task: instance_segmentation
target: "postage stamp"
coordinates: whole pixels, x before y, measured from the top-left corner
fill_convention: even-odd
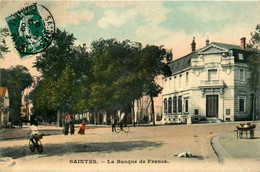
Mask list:
[[[35,3],[22,9],[6,18],[7,23],[13,40],[16,48],[19,52],[21,59],[31,54],[35,54],[45,50],[45,49],[49,47],[52,41],[55,30],[55,24],[53,16],[47,8],[41,5]]]

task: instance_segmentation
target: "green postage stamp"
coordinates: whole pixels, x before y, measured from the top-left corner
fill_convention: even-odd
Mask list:
[[[41,5],[35,3],[22,9],[6,18],[7,23],[13,40],[16,48],[19,52],[21,59],[28,55],[38,53],[44,50],[49,47],[52,41],[53,36],[55,29],[55,23],[53,18],[51,14],[47,8]]]

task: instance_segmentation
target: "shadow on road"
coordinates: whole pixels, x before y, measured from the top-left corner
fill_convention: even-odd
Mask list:
[[[159,147],[163,145],[163,143],[150,142],[144,141],[129,141],[125,142],[102,142],[94,143],[81,143],[69,142],[61,144],[47,144],[42,146],[44,146],[44,150],[42,154],[42,155],[47,156],[61,156],[65,154],[72,153],[103,152],[108,153],[126,151],[139,150],[147,148],[156,147],[154,148]],[[0,149],[0,153],[1,157],[11,157],[15,159],[36,154],[38,152],[34,153],[30,152],[29,147],[25,146],[19,146],[15,147],[10,147],[2,149]]]

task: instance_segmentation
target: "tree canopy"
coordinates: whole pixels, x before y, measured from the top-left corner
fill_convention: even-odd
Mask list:
[[[259,86],[260,68],[259,69],[260,61],[260,55],[259,51],[260,45],[260,24],[258,24],[255,31],[251,33],[251,39],[248,45],[247,46],[253,50],[254,54],[249,57],[248,60],[249,70],[250,68],[251,73],[250,77],[248,79],[249,84],[251,88],[255,91],[259,90]]]
[[[103,40],[105,39],[100,39],[100,40],[92,43],[92,52],[94,81],[91,85],[91,92],[90,96],[91,105],[100,108],[109,108],[114,109],[120,107],[125,109],[125,111],[130,111],[129,108],[133,106],[134,101],[139,99],[144,95],[148,95],[152,98],[158,96],[162,89],[154,80],[156,76],[163,74],[168,76],[171,72],[168,66],[164,61],[169,62],[172,56],[171,51],[167,51],[161,46],[148,45],[143,48],[141,43],[133,42],[126,40],[121,42],[115,39]]]
[[[12,67],[9,69],[2,69],[0,70],[1,74],[0,82],[2,87],[8,87],[9,95],[9,99],[10,105],[9,109],[10,115],[10,121],[15,121],[19,120],[20,116],[20,110],[22,97],[24,89],[30,87],[33,82],[33,80],[27,68],[23,66],[17,65],[19,66]]]
[[[91,60],[88,52],[87,52],[85,47],[79,46],[75,46],[74,43],[75,39],[73,35],[68,33],[65,31],[61,31],[58,29],[54,37],[54,42],[52,46],[48,49],[40,56],[37,59],[34,66],[42,73],[41,79],[35,89],[31,94],[31,98],[33,99],[35,110],[36,111],[40,109],[43,111],[51,111],[49,110],[55,111],[60,110],[72,113],[82,111],[87,107],[86,97],[89,93],[88,85],[90,85],[91,73]]]
[[[77,113],[82,112],[88,109],[95,109],[112,110],[124,108],[125,111],[129,110],[135,100],[139,99],[144,95],[148,95],[155,98],[162,89],[153,79],[160,74],[167,75],[171,74],[167,63],[171,58],[172,54],[161,46],[148,45],[143,48],[141,43],[133,42],[129,40],[119,41],[115,39],[101,39],[92,42],[89,52],[85,46],[74,46],[75,39],[73,35],[63,31],[58,30],[54,37],[54,43],[49,49],[38,58],[34,65],[42,74],[41,79],[36,88],[30,95],[34,101],[35,111],[41,109],[56,110],[60,110],[73,113]]]
[[[251,38],[249,42],[248,47],[256,49],[259,49],[260,47],[260,25],[259,23],[256,27],[254,32],[251,32]]]

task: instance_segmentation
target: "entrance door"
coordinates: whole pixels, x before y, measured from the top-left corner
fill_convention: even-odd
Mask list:
[[[218,95],[207,95],[206,98],[206,117],[216,117],[217,119],[218,115]]]

